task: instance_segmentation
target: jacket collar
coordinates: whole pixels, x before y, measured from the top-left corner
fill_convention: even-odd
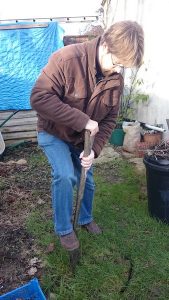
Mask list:
[[[95,38],[90,41],[86,43],[86,46],[88,58],[88,67],[93,79],[93,83],[94,81],[96,83],[97,65],[97,53],[101,37],[100,36],[96,38]],[[123,81],[123,77],[122,75],[118,73],[115,73],[109,76],[103,78],[109,81],[111,79],[119,79]]]
[[[87,47],[86,47],[88,58],[88,64],[89,72],[90,72],[94,82],[96,81],[96,75],[97,71],[96,66],[97,52],[101,36],[100,38],[100,36],[96,38],[95,38],[88,42],[86,44]]]

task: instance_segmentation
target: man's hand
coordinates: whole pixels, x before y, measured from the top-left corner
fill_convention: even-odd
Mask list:
[[[84,156],[84,152],[85,151],[81,152],[80,156],[79,156],[81,160],[81,164],[85,169],[85,171],[88,171],[92,165],[93,163],[94,157],[95,155],[93,150],[91,150],[91,152],[89,156],[84,157],[83,154]]]
[[[89,119],[89,120],[86,125],[85,129],[89,130],[91,134],[89,135],[93,136],[97,134],[96,133],[99,131],[98,122],[97,122],[93,120]]]

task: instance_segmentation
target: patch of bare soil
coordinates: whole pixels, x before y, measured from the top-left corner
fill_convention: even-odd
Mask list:
[[[36,145],[32,144],[28,144],[15,148],[7,149],[4,155],[0,157],[0,246],[0,294],[3,294],[28,282],[31,278],[35,276],[40,279],[43,272],[43,266],[38,256],[41,251],[35,243],[34,239],[26,230],[25,222],[29,215],[37,206],[50,200],[50,174],[49,170],[45,164],[36,162],[30,163],[32,157],[36,158],[40,151]]]
[[[103,178],[103,182],[112,183],[112,184],[115,183],[123,181],[119,174],[118,169],[118,165],[116,165],[111,163],[107,163],[105,164],[98,164],[94,166],[95,173]]]
[[[22,226],[18,227],[9,222],[5,224],[1,224],[1,245],[0,254],[1,272],[0,285],[1,289],[1,293],[10,290],[19,285],[25,282],[29,281],[30,277],[29,275],[29,271],[31,267],[30,263],[32,256],[34,252],[34,243],[33,239],[26,231]]]

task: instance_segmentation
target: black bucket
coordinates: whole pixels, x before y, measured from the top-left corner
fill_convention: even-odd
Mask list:
[[[143,161],[146,167],[147,190],[148,196],[148,208],[150,216],[154,217],[168,224],[169,224],[169,160],[163,159],[156,159],[153,157],[145,156]]]

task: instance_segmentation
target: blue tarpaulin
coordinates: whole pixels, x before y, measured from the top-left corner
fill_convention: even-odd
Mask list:
[[[14,29],[0,30],[0,110],[25,110],[30,109],[30,93],[35,82],[42,69],[47,64],[50,54],[63,46],[63,29],[55,22],[51,22],[49,23],[45,23],[46,27],[42,27],[21,29]],[[24,25],[28,23],[16,23]],[[4,25],[0,25],[0,28]]]

